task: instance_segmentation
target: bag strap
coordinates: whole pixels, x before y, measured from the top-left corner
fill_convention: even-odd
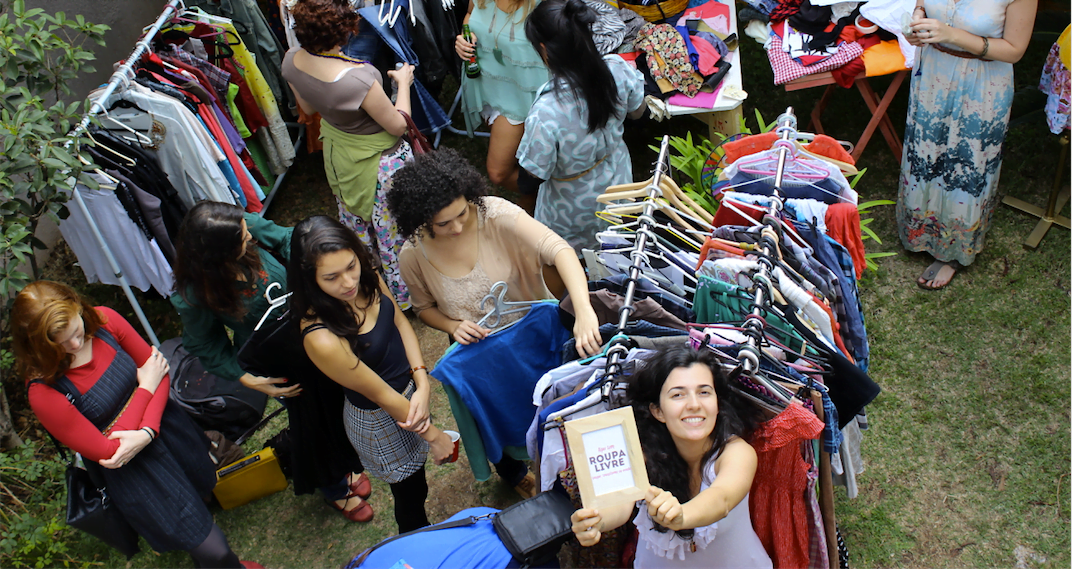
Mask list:
[[[236,445],[241,445],[253,434],[265,425],[272,419],[285,410],[285,407],[281,406],[280,407],[260,420],[241,435],[234,441]]]
[[[479,516],[470,516],[460,519],[431,525],[391,537],[369,548],[349,563],[345,569],[353,569],[360,566],[372,552],[386,544],[403,537],[407,537],[412,535],[429,531],[474,525],[477,521],[492,518],[495,514],[487,514]]]

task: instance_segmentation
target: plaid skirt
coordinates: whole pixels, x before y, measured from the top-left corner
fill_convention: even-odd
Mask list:
[[[344,406],[344,419],[347,436],[369,474],[391,484],[404,480],[423,466],[426,461],[428,444],[415,433],[400,428],[395,421],[385,410],[378,408],[369,410],[356,407],[346,400]],[[415,391],[415,384],[411,381],[402,394],[409,399]]]

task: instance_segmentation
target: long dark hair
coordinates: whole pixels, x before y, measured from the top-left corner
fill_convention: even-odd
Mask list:
[[[736,435],[748,441],[763,418],[759,410],[730,387],[715,355],[707,350],[698,350],[682,345],[661,350],[644,361],[644,365],[630,378],[626,394],[635,414],[650,483],[673,494],[683,504],[693,497],[691,490],[687,463],[679,454],[667,426],[652,415],[650,405],[658,406],[663,385],[671,372],[675,369],[700,364],[710,369],[714,380],[715,393],[718,399],[718,415],[711,436],[712,445],[700,461],[703,465],[722,449],[730,438]]]
[[[239,319],[245,316],[246,306],[236,285],[243,276],[248,282],[262,269],[257,245],[252,242],[247,245],[245,253],[239,257],[243,239],[242,225],[243,210],[235,205],[218,202],[202,201],[189,210],[181,225],[176,246],[176,258],[173,268],[176,290],[189,305],[199,304],[212,311]]]
[[[526,19],[525,28],[526,36],[537,52],[543,54],[553,78],[554,89],[568,88],[575,98],[586,102],[588,109],[588,132],[592,133],[604,127],[618,111],[620,100],[614,77],[592,40],[591,25],[597,21],[597,14],[581,0],[545,0],[538,5]]]
[[[374,304],[379,298],[379,279],[372,255],[354,232],[335,219],[322,215],[316,215],[301,221],[293,231],[291,246],[291,257],[288,264],[288,288],[293,294],[290,300],[291,316],[299,322],[303,319],[318,319],[335,335],[347,339],[356,354],[360,357],[361,347],[356,340],[364,320],[364,313],[358,314],[350,304],[334,298],[323,292],[316,280],[317,266],[321,256],[343,250],[353,251],[362,269],[358,285],[358,295],[367,299],[366,309]]]

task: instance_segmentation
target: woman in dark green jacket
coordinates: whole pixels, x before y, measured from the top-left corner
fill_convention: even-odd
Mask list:
[[[321,418],[301,411],[312,407],[302,399],[304,381],[312,396],[336,398],[341,409],[343,396],[330,380],[320,381],[315,377],[291,378],[257,376],[244,371],[239,365],[238,354],[269,307],[266,291],[271,283],[278,283],[283,287],[273,291],[272,299],[286,294],[286,269],[276,258],[289,259],[292,229],[279,226],[255,214],[245,213],[237,206],[216,202],[202,201],[187,213],[180,230],[174,267],[176,292],[169,298],[183,321],[183,344],[188,352],[198,357],[206,370],[224,380],[239,381],[247,387],[277,398],[287,407],[292,436],[301,433],[309,440],[293,440],[294,464],[321,464],[321,468],[295,470],[295,491],[300,494],[319,486],[330,504],[352,521],[370,521],[373,515],[372,507],[363,500],[371,491],[370,483],[346,438],[342,422],[321,423]],[[339,464],[349,465],[341,473]],[[304,428],[293,428],[300,422]]]

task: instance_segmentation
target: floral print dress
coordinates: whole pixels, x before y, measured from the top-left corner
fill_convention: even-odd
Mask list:
[[[1001,149],[1007,129],[1013,95],[1013,69],[1010,63],[957,57],[927,46],[918,49],[918,60],[913,71],[901,169],[897,211],[900,238],[907,250],[926,251],[940,261],[957,261],[964,266],[970,264],[981,250],[998,198],[997,189],[1001,167]],[[977,35],[995,38],[1002,38],[1006,7],[1013,0],[927,0],[924,7],[930,17]]]

